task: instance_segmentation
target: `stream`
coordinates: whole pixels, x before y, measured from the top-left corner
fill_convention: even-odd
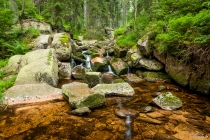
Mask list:
[[[30,139],[35,140],[43,140],[47,139],[54,140],[132,140],[161,140],[166,139],[174,140],[179,139],[183,140],[204,139],[210,139],[210,100],[206,97],[187,90],[173,83],[155,82],[150,82],[145,81],[138,83],[129,83],[134,88],[135,92],[134,97],[107,97],[105,105],[99,108],[94,109],[90,114],[83,116],[75,116],[71,114],[71,108],[66,100],[57,100],[28,104],[21,104],[8,107],[6,111],[0,113],[0,140],[26,140]],[[181,99],[183,104],[182,108],[172,111],[163,110],[149,103],[158,93],[158,86],[163,85],[168,88],[161,93],[169,91]],[[120,118],[115,115],[114,109],[120,106],[127,108],[132,109],[138,112],[138,116],[135,118],[128,117],[124,118]],[[76,80],[61,80],[60,85],[71,82]],[[143,111],[147,106],[152,107],[151,112],[145,112]]]

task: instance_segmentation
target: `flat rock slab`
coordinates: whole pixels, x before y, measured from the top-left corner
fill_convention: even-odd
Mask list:
[[[43,84],[33,84],[17,85],[10,88],[4,93],[4,103],[9,105],[20,104],[30,103],[46,101],[51,100],[63,100],[63,96],[62,91],[61,89],[55,88],[45,83],[41,83]]]
[[[161,108],[165,110],[175,110],[181,107],[182,107],[182,101],[177,97],[170,92],[168,92],[164,94],[161,94],[152,100],[151,103],[153,103],[160,107]]]
[[[76,108],[76,109],[84,107],[92,108],[100,106],[104,104],[106,99],[104,93],[100,91],[95,91],[91,90],[88,86],[88,84],[76,82],[71,82],[73,83],[63,85],[62,87],[62,91],[68,98],[68,100],[72,108]]]
[[[133,88],[127,83],[114,83],[112,84],[99,84],[92,88],[92,90],[101,91],[106,95],[110,95],[125,96],[133,96],[134,92],[135,93]]]

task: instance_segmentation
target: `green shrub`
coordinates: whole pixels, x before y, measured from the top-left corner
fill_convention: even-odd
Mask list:
[[[124,28],[119,28],[114,31],[114,36],[116,37],[124,34],[126,30],[125,26]]]
[[[8,57],[14,55],[21,54],[19,55],[24,54],[30,50],[28,46],[20,43],[19,41],[14,41],[16,42],[12,42],[12,44],[7,43],[3,43],[5,44],[3,45],[7,47],[7,55]]]

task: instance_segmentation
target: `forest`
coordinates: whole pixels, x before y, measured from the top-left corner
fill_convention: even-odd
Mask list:
[[[162,52],[166,52],[166,51],[175,56],[182,62],[188,63],[192,61],[195,56],[206,64],[210,64],[210,46],[210,4],[209,0],[126,0],[80,0],[82,1],[74,0],[65,1],[57,0],[2,0],[0,3],[0,55],[1,59],[0,68],[6,65],[9,57],[18,54],[24,54],[30,50],[28,45],[33,39],[39,35],[39,31],[35,29],[30,29],[16,28],[17,23],[21,25],[24,19],[35,19],[52,24],[52,28],[62,32],[71,32],[74,36],[75,39],[80,35],[87,39],[91,39],[104,40],[104,28],[111,28],[115,30],[115,38],[117,42],[117,47],[125,47],[130,48],[135,45],[137,41],[147,33],[150,33],[151,46],[156,49]],[[6,83],[1,81],[1,92],[11,86],[12,82]],[[0,73],[0,77],[3,77],[4,73]]]

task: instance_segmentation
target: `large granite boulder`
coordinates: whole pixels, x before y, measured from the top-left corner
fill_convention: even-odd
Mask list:
[[[62,91],[68,99],[69,102],[71,107],[74,108],[80,108],[85,107],[92,108],[100,106],[104,104],[105,102],[105,96],[103,92],[96,90],[98,91],[94,91],[89,88],[87,84],[83,83],[75,82],[71,82],[73,83],[63,85],[62,87]]]
[[[139,63],[142,67],[148,70],[158,71],[163,69],[164,65],[155,59],[150,59],[144,58],[140,60]]]
[[[101,72],[86,72],[84,80],[84,82],[88,84],[89,87],[92,87],[98,84],[102,83],[102,76]]]
[[[112,68],[112,70],[113,70],[115,74],[120,75],[127,74],[128,70],[128,66],[129,68],[128,64],[121,59],[119,58],[113,58],[115,59],[110,60],[110,64]]]
[[[4,103],[7,104],[11,105],[14,104],[23,104],[27,103],[40,102],[50,100],[56,100],[60,99],[61,100],[63,99],[62,90],[57,88],[55,88],[45,83],[40,83],[42,84],[32,84],[16,85],[8,89],[4,94]]]
[[[64,62],[62,62],[59,67],[59,76],[60,78],[71,79],[71,67],[70,63]]]
[[[50,35],[41,35],[37,37],[30,45],[30,46],[33,50],[42,49],[47,49],[49,45],[50,47],[52,40],[52,39]]]
[[[45,22],[40,21],[35,19],[24,19],[23,21],[23,25],[25,29],[34,28],[40,30],[40,33],[43,34],[51,34],[52,32],[52,28],[50,24]]]
[[[53,47],[56,51],[56,54],[59,61],[66,61],[70,59],[71,53],[72,52],[70,40],[70,36],[66,33],[56,33],[58,34],[54,34],[53,40],[51,46],[52,49]]]
[[[10,57],[7,65],[1,69],[0,70],[0,71],[4,71],[6,73],[11,74],[18,73],[20,69],[21,57],[22,59],[23,55],[15,55],[11,57]]]
[[[161,94],[152,100],[151,103],[155,104],[161,108],[165,110],[175,110],[181,107],[182,107],[182,101],[177,97],[170,92],[166,92],[168,93]]]
[[[125,96],[133,96],[134,92],[135,93],[133,88],[127,83],[123,82],[125,83],[121,83],[105,84],[99,84],[92,88],[92,90],[101,91],[106,95],[110,96],[109,95]]]
[[[191,72],[191,68],[190,65],[187,65],[183,63],[180,63],[176,58],[169,54],[167,54],[166,64],[165,67],[165,71],[178,83],[183,86],[187,86],[189,84]]]
[[[137,45],[138,46],[140,51],[144,56],[151,57],[152,51],[152,49],[150,45],[149,40],[150,36],[149,38],[150,33],[146,33],[148,34],[145,34],[142,38],[138,40]]]
[[[54,49],[40,49],[42,50],[38,50],[26,53],[22,58],[21,60],[20,67],[21,68],[20,71],[17,76],[15,83],[15,85],[32,84],[42,83],[46,83],[52,86],[57,87],[58,81],[58,65],[57,60]]]

